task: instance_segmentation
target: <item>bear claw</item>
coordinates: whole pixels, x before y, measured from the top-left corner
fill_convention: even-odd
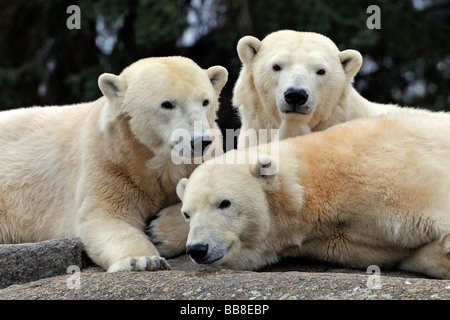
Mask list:
[[[164,258],[155,256],[148,257],[144,256],[142,257],[132,258],[128,258],[120,260],[116,262],[108,268],[108,272],[133,271],[141,271],[148,270],[146,271],[163,270],[171,270],[170,266]]]

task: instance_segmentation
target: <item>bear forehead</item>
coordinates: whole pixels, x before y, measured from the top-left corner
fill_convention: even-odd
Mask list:
[[[309,51],[300,48],[296,51],[290,50],[280,50],[277,52],[273,53],[270,59],[263,59],[272,64],[275,63],[280,63],[285,64],[282,66],[291,65],[289,64],[296,65],[300,64],[303,65],[316,65],[324,63],[329,63],[327,64],[335,63],[339,63],[338,55],[331,55],[315,48]]]
[[[209,80],[206,71],[201,68],[194,62],[190,59],[182,57],[163,57],[159,58],[148,58],[139,60],[128,67],[123,71],[121,75],[127,83],[132,83],[136,81],[141,81],[158,79],[160,81],[169,81],[173,82],[182,81],[188,83],[197,83],[201,82],[202,84],[209,83]]]
[[[124,72],[128,71],[135,72],[142,68],[148,67],[163,66],[170,69],[176,69],[181,70],[187,68],[191,68],[199,70],[202,70],[194,61],[188,58],[179,56],[173,56],[169,57],[156,57],[144,58],[137,61],[132,64],[125,69]]]
[[[159,97],[179,97],[186,101],[191,98],[195,100],[206,98],[208,96],[214,96],[214,89],[205,71],[199,68],[191,70],[180,70],[175,67],[169,67],[165,65],[152,65],[138,70],[136,73],[129,77],[124,77],[127,84],[127,94],[133,94],[138,91],[140,95],[147,96],[149,95],[156,99]]]
[[[201,189],[208,191],[220,189],[241,189],[244,183],[252,179],[251,172],[248,164],[235,164],[219,163],[209,162],[211,163],[206,163],[200,166],[194,171],[189,179],[188,186],[193,186],[192,191],[196,192],[198,190],[198,186],[201,186]]]
[[[284,48],[290,52],[301,52],[322,51],[333,54],[338,53],[339,50],[334,42],[326,36],[312,32],[302,32],[287,30],[284,30],[276,32],[270,34],[263,39],[261,48],[261,52],[267,51],[270,52],[278,51]]]

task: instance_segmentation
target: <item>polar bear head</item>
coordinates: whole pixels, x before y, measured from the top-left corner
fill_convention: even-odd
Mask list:
[[[334,43],[327,37],[316,33],[287,30],[282,30],[270,34],[261,41],[253,36],[246,36],[240,39],[237,46],[238,53],[243,65],[239,79],[234,90],[233,104],[237,106],[243,105],[247,107],[259,99],[259,105],[270,110],[271,114],[282,119],[302,120],[307,123],[313,117],[329,117],[332,108],[336,105],[362,64],[362,56],[358,51],[352,50],[340,51]]]
[[[148,58],[140,60],[125,68],[120,75],[105,73],[100,76],[98,82],[100,88],[107,101],[107,105],[102,111],[100,126],[104,130],[118,118],[125,117],[134,136],[139,142],[152,150],[154,154],[171,154],[173,147],[182,146],[177,152],[186,157],[194,157],[203,152],[205,148],[214,139],[211,129],[217,128],[215,121],[219,94],[227,80],[228,74],[225,68],[217,66],[204,70],[191,60],[183,57],[163,57],[159,58]]]
[[[199,166],[188,179],[184,178],[180,180],[177,186],[177,193],[183,203],[181,211],[185,218],[189,223],[190,230],[187,241],[187,252],[194,262],[204,264],[215,263],[222,267],[234,269],[255,269],[278,260],[280,249],[286,244],[281,235],[276,235],[279,230],[276,226],[279,217],[278,212],[281,205],[284,211],[299,210],[303,204],[303,188],[296,183],[292,175],[283,173],[286,168],[279,168],[277,156],[261,154],[256,157],[256,162],[246,160],[242,165],[237,159],[244,159],[240,155],[247,150],[231,150],[221,157],[210,160]],[[290,197],[281,186],[282,183],[290,188],[290,192],[296,193],[296,197]]]

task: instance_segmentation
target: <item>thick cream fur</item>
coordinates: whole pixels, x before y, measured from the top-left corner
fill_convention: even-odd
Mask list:
[[[257,131],[261,129],[280,129],[280,139],[301,135],[311,132],[324,130],[330,127],[356,118],[380,115],[398,108],[394,105],[387,105],[371,102],[364,98],[353,88],[352,83],[354,76],[362,66],[362,56],[357,50],[348,50],[340,51],[330,39],[320,34],[309,32],[300,32],[289,30],[281,30],[268,35],[262,41],[252,36],[245,36],[238,42],[237,50],[242,63],[242,69],[234,88],[233,105],[238,109],[242,125],[238,143],[238,148],[257,145],[259,141],[247,141],[248,137],[244,133],[250,129]],[[307,104],[311,107],[312,113],[308,115],[281,113],[280,108],[285,90],[291,85],[304,88],[309,96]],[[280,66],[281,70],[277,72],[272,69],[275,64]],[[319,69],[326,70],[324,75],[316,74]]]
[[[177,192],[183,203],[182,209],[189,217],[190,228],[187,245],[199,243],[208,246],[212,256],[220,266],[235,269],[257,269],[287,256],[306,257],[340,264],[347,267],[364,268],[377,264],[382,270],[393,267],[422,273],[432,277],[450,279],[450,118],[449,114],[407,110],[401,114],[395,113],[373,118],[358,119],[326,130],[270,144],[271,148],[262,155],[265,163],[277,164],[278,172],[271,177],[258,174],[261,163],[232,164],[223,159],[237,159],[243,153],[258,152],[256,148],[229,151],[224,156],[206,162],[196,169],[190,177],[179,182]],[[225,198],[232,204],[224,210],[217,206]]]
[[[158,259],[159,253],[143,231],[146,219],[156,214],[161,210],[178,202],[175,190],[178,180],[189,175],[196,165],[192,164],[175,165],[171,160],[172,143],[169,135],[176,129],[185,129],[192,133],[195,121],[199,121],[206,129],[218,129],[215,122],[219,93],[227,79],[227,71],[222,67],[216,66],[206,70],[202,69],[190,59],[179,57],[141,59],[125,69],[120,75],[104,74],[99,77],[99,86],[104,96],[93,102],[68,106],[36,107],[0,112],[0,243],[32,242],[61,237],[81,237],[88,253],[97,264],[110,271],[121,271],[134,269],[153,269],[159,265]],[[175,107],[171,110],[160,107],[163,101],[171,101]],[[222,145],[221,137],[215,136],[213,143],[217,147]],[[203,106],[205,99],[209,100],[209,105]]]

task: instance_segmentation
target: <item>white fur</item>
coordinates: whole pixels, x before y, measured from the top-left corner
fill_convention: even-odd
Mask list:
[[[183,129],[194,135],[194,122],[200,122],[205,129],[218,129],[215,122],[219,94],[227,79],[227,72],[223,67],[215,66],[206,70],[202,69],[190,59],[179,57],[141,59],[125,69],[120,75],[104,74],[99,77],[99,86],[104,96],[96,101],[78,105],[54,107],[37,107],[0,112],[0,243],[31,242],[63,237],[81,237],[89,255],[97,264],[110,271],[119,271],[139,269],[153,270],[165,265],[156,249],[143,232],[147,218],[157,214],[160,210],[178,202],[175,192],[177,180],[189,176],[196,164],[174,164],[171,160],[171,151],[174,144],[170,134],[177,129]],[[221,136],[214,136],[213,147],[222,150]],[[175,108],[169,109],[161,107],[164,101],[170,101]]]
[[[450,114],[405,109],[402,113],[393,112],[380,117],[355,120],[327,130],[280,141],[275,148],[265,148],[257,163],[250,163],[248,154],[258,151],[262,147],[229,151],[222,157],[208,161],[196,169],[190,177],[179,182],[176,192],[183,202],[182,211],[189,215],[188,247],[197,244],[208,245],[208,253],[199,263],[216,263],[222,267],[237,269],[256,269],[276,261],[285,256],[301,256],[340,264],[349,267],[365,269],[374,264],[384,269],[397,266],[401,269],[423,273],[433,277],[450,279]],[[260,169],[269,163],[273,163],[278,170],[272,176],[262,175]],[[243,163],[230,164],[229,159],[248,159]],[[231,204],[222,210],[219,205],[226,198]],[[274,155],[271,150],[278,150]]]
[[[242,68],[234,89],[233,104],[239,109],[242,125],[241,132],[251,129],[280,129],[280,139],[306,134],[312,131],[321,131],[333,126],[356,118],[377,116],[396,109],[395,105],[384,105],[371,102],[362,97],[352,86],[353,79],[362,64],[362,55],[355,50],[348,50],[340,51],[330,39],[317,33],[282,30],[270,34],[261,41],[255,37],[249,36],[243,37],[238,43],[237,50],[242,63]],[[298,113],[289,113],[281,112],[287,107],[283,96],[287,89],[292,87],[304,89],[308,95],[308,99],[305,105],[310,113],[306,115]],[[241,133],[238,143],[238,148],[243,148],[249,145]],[[325,75],[316,74],[320,70],[325,70]],[[282,70],[276,71],[273,68],[276,64]]]

